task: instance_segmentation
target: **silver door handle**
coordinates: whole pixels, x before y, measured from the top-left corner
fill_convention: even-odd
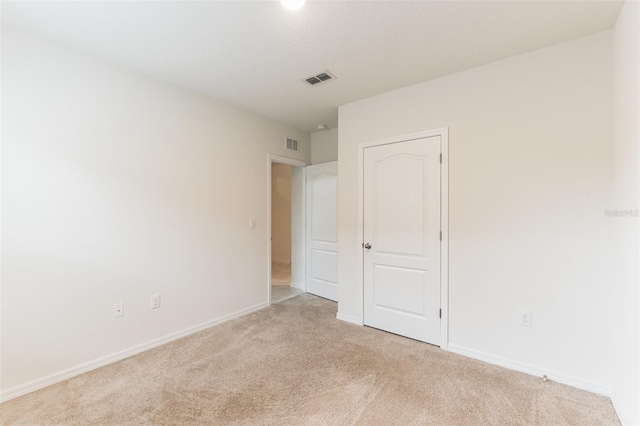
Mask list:
[[[372,247],[373,246],[369,243],[365,243],[367,244],[364,244],[364,248],[367,249],[371,249]]]

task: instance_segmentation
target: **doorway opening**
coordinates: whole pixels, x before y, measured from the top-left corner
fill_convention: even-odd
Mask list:
[[[305,292],[305,169],[306,163],[299,161],[281,157],[269,156],[269,177],[268,182],[269,190],[268,205],[269,217],[268,224],[269,228],[268,255],[268,294],[269,304],[278,303]]]

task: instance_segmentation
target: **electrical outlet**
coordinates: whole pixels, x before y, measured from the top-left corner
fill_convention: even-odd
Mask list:
[[[256,219],[250,219],[249,228],[252,229],[256,229]]]
[[[151,309],[155,309],[160,307],[160,294],[156,294],[151,296]]]
[[[531,311],[522,309],[521,308],[518,312],[518,324],[522,326],[529,327],[531,327]]]
[[[124,314],[124,307],[123,303],[116,303],[118,304],[114,304],[113,311],[113,317],[115,318],[122,317]]]

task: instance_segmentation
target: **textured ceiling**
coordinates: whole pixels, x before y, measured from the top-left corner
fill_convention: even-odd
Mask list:
[[[332,128],[338,125],[337,106],[364,98],[610,28],[614,25],[622,4],[614,1],[473,1],[412,1],[324,1],[310,0],[302,10],[288,11],[274,1],[161,2],[2,2],[2,22],[214,97],[311,132],[317,123],[326,123]],[[337,76],[337,80],[311,88],[300,80],[327,69]]]

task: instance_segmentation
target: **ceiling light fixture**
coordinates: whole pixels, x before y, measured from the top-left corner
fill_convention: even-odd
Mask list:
[[[306,2],[306,0],[280,0],[281,4],[286,8],[292,10],[296,10],[301,8]]]
[[[328,128],[329,127],[325,124],[319,124],[316,126],[318,130],[327,130]]]

